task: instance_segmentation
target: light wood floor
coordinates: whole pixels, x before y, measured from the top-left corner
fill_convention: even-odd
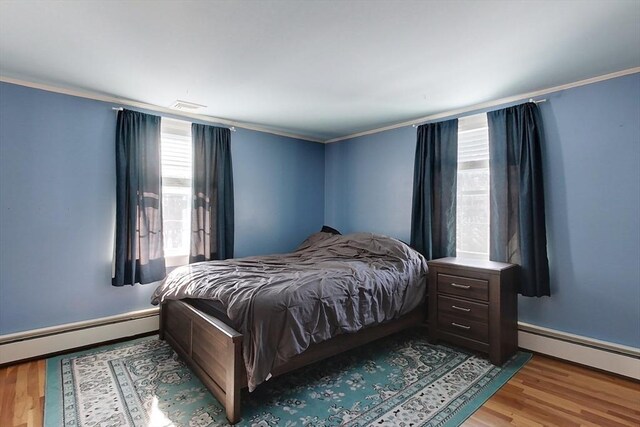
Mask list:
[[[45,360],[37,360],[0,369],[0,426],[4,427],[19,426],[42,426],[43,422],[45,376]]]
[[[545,357],[536,355],[510,381],[484,404],[464,425],[469,426],[496,426],[507,425],[530,426],[640,426],[640,384],[636,382]],[[45,365],[43,359],[0,369],[0,427],[13,427],[42,426],[43,420]]]

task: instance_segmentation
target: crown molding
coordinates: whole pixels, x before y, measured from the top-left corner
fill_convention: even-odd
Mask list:
[[[577,87],[583,86],[640,72],[640,66],[566,84],[498,99],[451,110],[441,112],[408,121],[401,122],[383,127],[376,128],[327,140],[275,130],[255,124],[218,118],[212,116],[180,112],[172,109],[132,100],[89,91],[61,87],[42,83],[38,83],[0,75],[0,82],[2,82],[73,96],[116,104],[118,106],[125,106],[143,109],[167,114],[177,117],[183,117],[217,125],[224,125],[307,141],[327,144],[395,129],[472,112],[518,101],[545,95]]]
[[[8,83],[31,88],[77,97],[100,101],[110,103],[116,106],[132,107],[162,113],[168,114],[172,116],[198,120],[204,122],[216,125],[224,125],[286,137],[324,144],[324,140],[307,136],[275,130],[255,124],[224,119],[202,114],[187,113],[168,108],[146,103],[95,92],[58,86],[42,83],[38,83],[0,75],[0,82]]]
[[[632,74],[640,73],[640,66],[628,69],[603,75],[566,84],[498,99],[469,106],[437,113],[416,119],[352,134],[327,140],[325,143],[331,143],[368,135],[431,121],[481,110],[526,99],[533,98],[573,88],[591,84]]]

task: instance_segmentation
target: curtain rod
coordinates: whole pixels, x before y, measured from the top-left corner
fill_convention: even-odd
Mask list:
[[[121,107],[112,107],[112,110],[117,111],[123,111],[123,108]],[[227,128],[232,132],[236,132],[236,128],[233,126]],[[225,126],[220,126],[223,127]]]
[[[533,100],[535,99],[531,98],[527,101],[529,102],[537,104],[545,102],[547,102],[547,99]],[[413,126],[411,127],[416,128],[422,124],[420,123],[415,123],[411,125]]]

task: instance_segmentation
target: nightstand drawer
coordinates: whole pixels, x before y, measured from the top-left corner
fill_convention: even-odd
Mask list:
[[[488,283],[486,280],[474,279],[466,277],[443,274],[438,274],[437,279],[437,289],[438,293],[443,293],[455,295],[478,300],[488,301],[489,294],[488,289]]]
[[[438,298],[438,313],[461,318],[466,320],[479,322],[488,323],[488,304],[476,303],[460,299],[439,295]]]
[[[469,320],[464,317],[438,313],[438,328],[447,332],[484,343],[488,343],[488,323]]]

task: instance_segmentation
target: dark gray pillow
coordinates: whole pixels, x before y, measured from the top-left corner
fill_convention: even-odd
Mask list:
[[[321,230],[321,232],[329,233],[332,234],[337,235],[341,235],[341,233],[337,230],[333,228],[326,225],[324,225]]]

